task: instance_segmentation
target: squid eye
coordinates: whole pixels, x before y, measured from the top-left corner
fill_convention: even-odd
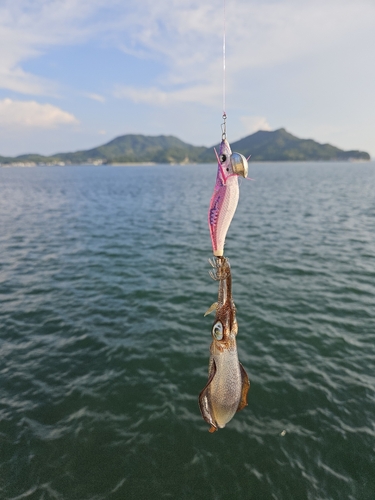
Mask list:
[[[224,163],[226,161],[227,157],[225,154],[221,154],[223,155],[220,155],[220,159],[221,163]]]
[[[212,330],[212,334],[215,339],[218,340],[222,340],[223,336],[223,327],[221,322],[219,321],[217,321],[213,326]]]

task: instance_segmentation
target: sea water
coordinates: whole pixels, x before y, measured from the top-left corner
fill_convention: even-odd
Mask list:
[[[225,428],[211,435],[200,414],[196,398],[206,383],[212,318],[202,315],[217,298],[217,284],[208,276],[211,248],[206,213],[216,178],[216,165],[129,167],[0,168],[0,498],[8,500],[92,500],[137,499],[371,500],[375,499],[375,163],[250,163],[250,176],[256,181],[242,181],[239,206],[227,236],[225,252],[232,265],[233,295],[238,311],[238,346],[240,359],[251,380],[248,404]]]

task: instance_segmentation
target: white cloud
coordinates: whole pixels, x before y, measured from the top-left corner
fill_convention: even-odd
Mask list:
[[[168,93],[164,91],[158,89],[154,87],[150,87],[145,89],[122,85],[116,85],[114,92],[114,97],[128,99],[136,103],[140,103],[140,102],[152,104],[158,104],[158,105],[166,103],[168,100]]]
[[[126,52],[144,59],[153,59],[163,64],[165,71],[153,85],[160,92],[154,102],[160,104],[171,100],[163,98],[163,93],[172,94],[172,101],[190,102],[193,94],[195,101],[207,99],[207,86],[217,95],[216,87],[221,85],[221,69],[223,20],[222,3],[212,0],[203,3],[199,0],[170,0],[166,2],[156,2],[151,0],[26,0],[5,0],[0,8],[0,87],[34,95],[56,93],[56,84],[23,71],[22,63],[30,58],[37,57],[51,46],[81,43],[93,38],[122,49]],[[230,0],[227,4],[226,15],[227,37],[227,68],[228,92],[240,84],[238,76],[250,69],[275,65],[314,54],[320,55],[330,46],[339,46],[346,37],[372,29],[375,12],[374,0],[294,0],[268,1]],[[188,85],[193,88],[191,94],[187,91]],[[143,89],[143,94],[147,95],[148,89]],[[150,93],[155,92],[151,84]],[[184,84],[184,90],[177,89]]]
[[[94,93],[85,93],[84,96],[92,100],[94,100],[98,102],[104,103],[106,100],[104,96]]]
[[[203,103],[207,105],[214,104],[221,94],[221,87],[206,85],[200,85],[192,86],[176,90],[168,90],[170,91],[161,90],[156,87],[143,88],[127,86],[123,86],[117,85],[114,91],[114,96],[118,98],[123,98],[128,99],[136,103],[145,103],[159,106],[162,105],[170,105],[176,103]]]
[[[243,125],[244,129],[247,134],[251,134],[259,130],[264,130],[268,131],[272,130],[266,118],[261,116],[243,116],[240,118]]]
[[[167,68],[151,88],[127,87],[122,92],[116,91],[116,97],[126,97],[133,101],[161,105],[167,105],[177,102],[198,102],[217,106],[221,104],[220,89],[222,78],[222,53],[223,13],[217,2],[209,1],[204,4],[197,0],[171,0],[167,3],[145,0],[131,3],[131,16],[119,18],[118,22],[126,36],[121,45],[124,51],[142,58],[148,57],[160,62]],[[375,13],[375,3],[369,0],[316,0],[312,1],[290,0],[263,2],[243,0],[232,0],[226,11],[227,43],[227,93],[233,92],[240,87],[244,87],[250,74],[261,68],[268,68],[294,61],[304,62],[309,56],[325,58],[328,50],[342,50],[342,44],[351,37],[355,39],[357,34],[373,31],[372,23]],[[178,89],[183,84],[184,90]]]
[[[103,28],[108,29],[107,23],[100,23],[96,17],[101,11],[119,3],[117,0],[4,0],[0,6],[0,88],[31,95],[49,95],[56,94],[56,83],[29,73],[23,70],[22,65],[25,61],[35,58],[42,54],[52,46],[58,46],[71,45],[84,42],[94,35],[100,35]]]
[[[50,104],[40,104],[35,101],[16,101],[9,99],[4,99],[0,101],[0,126],[5,127],[28,127],[48,129],[53,128],[59,125],[77,124],[78,120],[71,114],[62,110],[59,108]]]

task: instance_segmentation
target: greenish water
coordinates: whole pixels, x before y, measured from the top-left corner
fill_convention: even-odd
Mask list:
[[[222,430],[211,435],[198,410],[197,397],[206,382],[212,317],[202,315],[216,298],[217,286],[208,275],[211,248],[206,218],[217,166],[91,167],[0,169],[0,498],[33,500],[174,499],[372,500],[375,496],[375,243],[375,164],[250,164],[250,175],[256,182],[242,182],[239,206],[227,237],[226,253],[232,264],[233,294],[238,310],[238,345],[240,358],[252,381],[248,406]]]

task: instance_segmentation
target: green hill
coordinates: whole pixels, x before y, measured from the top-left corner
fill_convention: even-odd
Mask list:
[[[329,144],[321,144],[311,139],[300,139],[287,132],[284,128],[273,131],[259,131],[232,144],[232,149],[240,152],[246,156],[251,155],[252,160],[259,161],[326,161],[334,160],[338,161],[347,160],[370,160],[369,153],[358,151],[344,151]]]
[[[283,128],[273,131],[259,131],[242,139],[231,143],[231,147],[232,151],[237,151],[247,157],[251,155],[251,161],[334,161],[357,160],[370,160],[369,154],[361,151],[344,151],[338,148],[328,144],[322,144],[310,139],[299,139],[288,132]],[[213,155],[207,150],[201,158],[201,161],[207,161]],[[218,149],[219,143],[214,147]]]
[[[79,164],[96,162],[109,163],[143,163],[147,162],[158,163],[210,163],[215,162],[213,147],[207,148],[203,146],[199,147],[188,144],[173,136],[149,136],[130,134],[115,138],[108,143],[93,149],[67,153],[60,153],[48,157],[36,154],[21,155],[13,158],[0,156],[0,164],[24,163],[49,164],[63,163],[68,164]],[[259,131],[231,144],[232,150],[237,151],[247,156],[251,155],[252,161],[303,161],[356,160],[370,160],[369,153],[358,151],[344,151],[328,144],[320,144],[310,139],[299,139],[282,128],[275,131]]]
[[[90,150],[71,153],[61,153],[57,155],[61,160],[76,163],[86,162],[90,159],[95,160],[101,159],[108,163],[113,162],[121,162],[136,163],[143,162],[166,163],[180,163],[187,159],[191,162],[199,161],[199,156],[207,149],[204,147],[196,147],[188,144],[173,136],[147,136],[130,134],[118,137],[104,145]]]

